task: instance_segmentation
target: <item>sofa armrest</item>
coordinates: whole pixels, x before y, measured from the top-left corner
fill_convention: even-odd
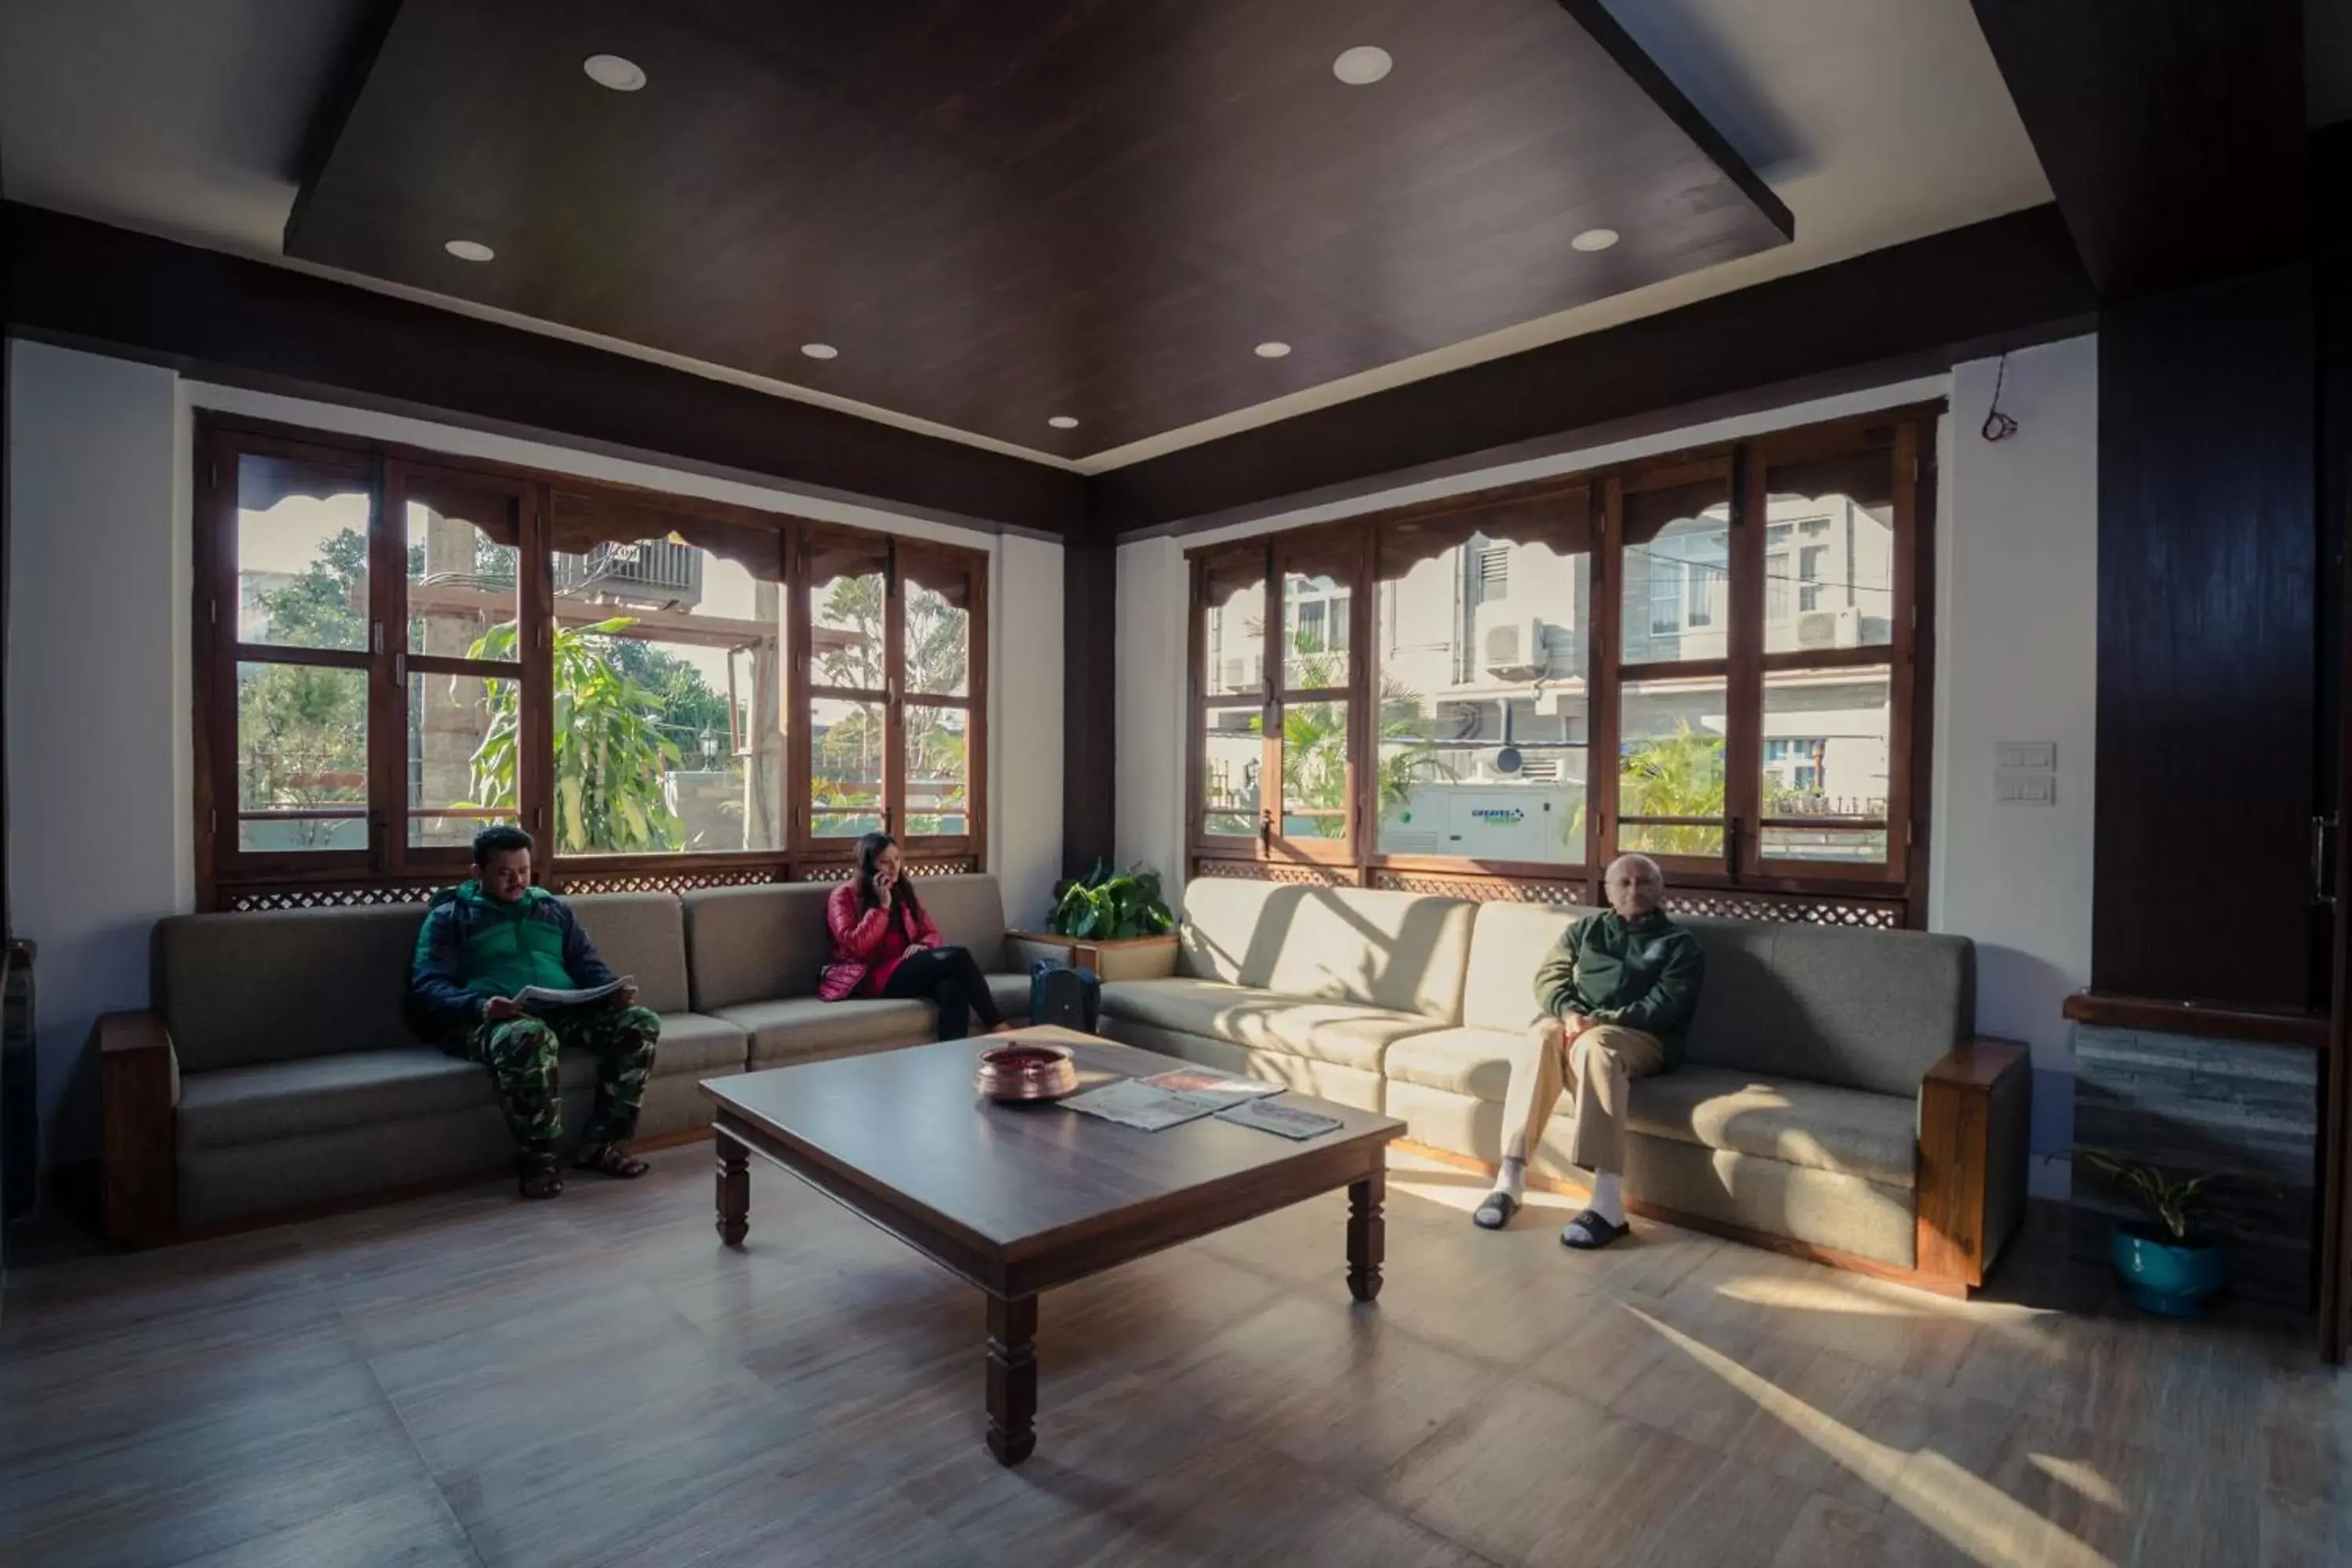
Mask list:
[[[1916,1205],[1916,1269],[1971,1289],[1979,1285],[2024,1215],[2032,1090],[2030,1050],[2021,1042],[1980,1037],[1963,1041],[1929,1068],[1919,1094],[1915,1196]]]
[[[92,1035],[100,1068],[103,1128],[102,1177],[104,1227],[109,1240],[137,1245],[169,1234],[176,1221],[176,1109],[181,1087],[175,1052],[161,1017],[151,1012],[123,1012],[100,1016]]]

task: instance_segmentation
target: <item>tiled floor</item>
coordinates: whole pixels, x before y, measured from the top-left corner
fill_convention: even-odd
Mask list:
[[[2013,1269],[2009,1291],[2073,1305],[1956,1304],[1658,1226],[1604,1255],[1567,1256],[1553,1238],[1567,1205],[1541,1198],[1505,1237],[1469,1226],[1475,1180],[1402,1162],[1391,1183],[1387,1289],[1375,1308],[1352,1306],[1341,1279],[1343,1197],[1322,1200],[1045,1298],[1038,1450],[1004,1471],[981,1447],[982,1310],[977,1294],[781,1173],[755,1163],[751,1247],[729,1253],[710,1230],[708,1146],[688,1146],[634,1185],[580,1180],[554,1205],[518,1205],[501,1184],[194,1247],[63,1264],[19,1275],[0,1301],[0,1563],[35,1565],[701,1564],[1554,1563],[1702,1565],[2008,1563],[2241,1568],[2352,1563],[2352,1380],[2315,1366],[2302,1326],[2173,1326],[2096,1311],[2101,1288],[2056,1267]]]

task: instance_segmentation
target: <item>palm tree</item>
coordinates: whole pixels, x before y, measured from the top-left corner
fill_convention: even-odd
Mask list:
[[[1345,835],[1348,746],[1346,704],[1335,701],[1285,705],[1283,712],[1283,807],[1314,813],[1303,837],[1337,838]],[[1402,805],[1418,784],[1456,776],[1419,730],[1420,694],[1384,676],[1379,689],[1375,807],[1381,814]],[[1345,674],[1312,635],[1301,634],[1293,638],[1297,689],[1328,689],[1345,683]],[[1252,731],[1261,733],[1262,721],[1252,720]]]
[[[1620,816],[1623,818],[1652,816],[1722,818],[1726,808],[1724,741],[1721,736],[1695,732],[1686,720],[1677,720],[1675,734],[1643,739],[1623,754],[1620,769]],[[1662,853],[1719,854],[1722,833],[1720,826],[1637,824],[1622,837],[1630,839],[1638,836],[1641,848]]]

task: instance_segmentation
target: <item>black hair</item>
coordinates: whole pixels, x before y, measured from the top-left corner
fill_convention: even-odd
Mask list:
[[[472,861],[477,868],[486,868],[492,854],[514,850],[531,851],[535,846],[529,834],[518,826],[509,825],[494,825],[480,829],[473,838]]]
[[[882,852],[896,846],[896,840],[887,834],[877,831],[866,834],[858,841],[858,868],[856,878],[861,910],[871,910],[880,906],[880,897],[875,887],[876,865]],[[892,917],[903,934],[911,935],[923,912],[911,879],[901,868]]]

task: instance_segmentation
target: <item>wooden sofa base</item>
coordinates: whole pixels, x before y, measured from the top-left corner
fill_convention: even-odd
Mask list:
[[[514,1175],[512,1166],[500,1166],[419,1182],[200,1226],[176,1226],[130,1237],[125,1244],[135,1250],[206,1241],[291,1224],[309,1223],[457,1191]],[[630,1139],[626,1147],[633,1152],[643,1153],[710,1141],[712,1131],[707,1126],[657,1136]]]
[[[1968,1300],[1974,1289],[1969,1282],[1746,1227],[1628,1197],[1627,1210],[1657,1222],[1696,1231],[1842,1270],[1889,1281],[1953,1300]],[[1491,1178],[1497,1171],[1496,1163],[1401,1138],[1391,1147],[1447,1166]],[[1527,1185],[1572,1198],[1589,1198],[1590,1186],[1529,1172],[1525,1176]]]

